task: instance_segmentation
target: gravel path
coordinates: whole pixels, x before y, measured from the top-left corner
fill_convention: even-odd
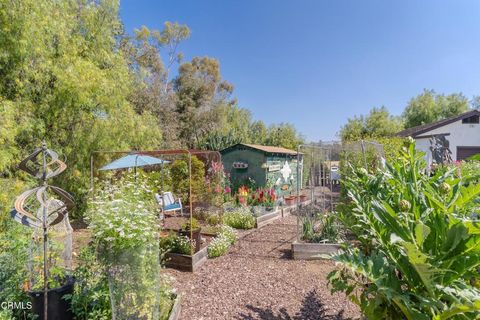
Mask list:
[[[359,315],[358,309],[342,295],[331,295],[327,285],[326,276],[334,267],[330,261],[295,261],[290,259],[290,244],[295,239],[296,221],[295,217],[291,216],[279,220],[258,230],[241,233],[241,238],[228,254],[216,259],[208,260],[195,274],[166,269],[166,272],[176,278],[174,285],[183,294],[181,320],[237,319],[244,320],[263,319],[267,320],[314,319],[357,319]]]

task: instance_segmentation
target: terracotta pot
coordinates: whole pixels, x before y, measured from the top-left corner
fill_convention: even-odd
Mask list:
[[[285,203],[288,206],[290,206],[295,204],[296,197],[294,196],[286,196],[288,197],[284,197]]]

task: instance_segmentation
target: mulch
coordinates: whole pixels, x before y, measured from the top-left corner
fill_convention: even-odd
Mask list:
[[[163,271],[175,278],[174,285],[183,296],[181,319],[186,320],[193,319],[197,320],[234,319],[248,320],[259,319],[265,320],[316,319],[358,319],[360,315],[358,308],[342,294],[331,294],[325,277],[335,268],[331,261],[300,261],[291,259],[290,246],[296,235],[296,218],[290,215],[260,229],[241,232],[239,241],[230,249],[228,254],[208,261],[195,273],[182,272],[170,269]]]

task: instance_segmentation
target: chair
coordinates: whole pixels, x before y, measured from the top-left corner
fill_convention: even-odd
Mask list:
[[[183,217],[183,208],[180,197],[175,200],[175,199],[172,193],[173,192],[163,192],[162,195],[156,194],[155,193],[155,197],[162,211],[162,215],[171,212],[172,212],[175,216],[177,211],[181,211],[180,212]]]

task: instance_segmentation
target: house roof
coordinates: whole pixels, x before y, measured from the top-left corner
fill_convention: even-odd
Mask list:
[[[410,137],[415,137],[421,134],[432,130],[466,118],[476,115],[480,115],[480,110],[472,110],[462,114],[454,116],[435,122],[423,125],[421,125],[406,129],[401,131],[397,133],[398,136],[405,137],[412,136]]]
[[[231,146],[220,151],[222,153],[241,145],[241,146],[245,146],[249,148],[258,150],[262,151],[266,153],[276,153],[283,154],[296,155],[297,151],[284,148],[281,147],[267,146],[252,144],[238,143],[238,144]]]

